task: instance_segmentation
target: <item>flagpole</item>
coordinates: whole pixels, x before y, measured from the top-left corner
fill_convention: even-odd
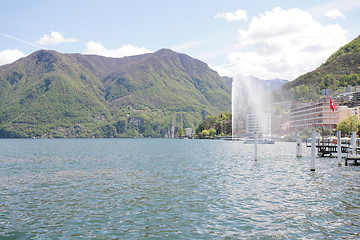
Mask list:
[[[335,111],[335,105],[332,99],[330,97],[330,132],[332,133],[331,127],[332,113],[333,112]]]
[[[331,122],[332,118],[332,114],[331,101],[331,97],[329,101],[330,105],[330,127],[329,125],[330,132],[331,137],[332,135]]]

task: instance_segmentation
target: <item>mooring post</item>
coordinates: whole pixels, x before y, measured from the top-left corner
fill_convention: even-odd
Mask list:
[[[354,131],[352,132],[351,141],[351,145],[350,143],[351,147],[351,151],[354,155],[356,151],[356,137],[357,139],[356,135],[357,137],[356,131]]]
[[[298,131],[296,134],[296,157],[302,157],[302,143],[301,139],[300,134]]]
[[[258,159],[257,155],[257,151],[258,139],[258,134],[256,131],[254,134],[254,160],[257,160]]]
[[[337,151],[338,165],[342,165],[341,160],[342,160],[341,157],[342,159],[341,143],[341,132],[339,129],[337,132]]]
[[[316,142],[315,129],[312,129],[311,146],[311,156],[310,169],[311,171],[315,171],[315,161],[316,145],[315,147]]]

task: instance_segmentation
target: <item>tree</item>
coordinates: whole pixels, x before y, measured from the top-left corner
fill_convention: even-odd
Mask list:
[[[346,119],[339,123],[338,127],[337,125],[337,130],[339,130],[345,135],[351,135],[352,131],[354,131],[358,132],[359,130],[360,120],[357,116],[353,115],[351,115]]]
[[[208,130],[204,130],[201,132],[202,136],[209,136],[210,134]]]
[[[196,134],[200,134],[205,128],[204,127],[204,122],[201,122],[198,126],[196,130]]]
[[[327,87],[331,86],[332,85],[333,85],[336,80],[334,76],[328,74],[328,76],[327,74],[323,80],[324,80],[324,85]]]
[[[324,83],[324,82],[323,78],[318,86],[320,87],[321,91],[322,89],[326,89],[326,87]]]
[[[184,131],[182,127],[180,127],[178,131],[178,136],[180,137],[184,135],[185,135]]]
[[[216,130],[214,128],[210,128],[212,129],[209,129],[209,132],[210,136],[215,136],[216,134]]]

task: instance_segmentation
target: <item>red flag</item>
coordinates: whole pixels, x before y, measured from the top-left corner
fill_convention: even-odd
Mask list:
[[[335,105],[332,99],[330,99],[330,108],[333,110],[331,111],[335,111]]]

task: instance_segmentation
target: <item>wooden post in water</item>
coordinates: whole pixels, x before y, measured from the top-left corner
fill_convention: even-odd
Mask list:
[[[339,129],[337,132],[337,151],[338,165],[342,165],[341,160],[342,160],[341,157],[342,159],[341,144],[341,132]]]
[[[351,141],[351,145],[350,143],[351,147],[351,151],[354,155],[356,151],[356,137],[357,139],[356,135],[357,137],[356,131],[354,131],[352,132]]]
[[[258,133],[256,132],[254,132],[254,160],[257,160],[258,159],[257,154],[258,137]]]
[[[298,131],[296,134],[296,157],[302,157],[302,143],[301,139],[300,134]]]
[[[315,160],[316,146],[316,142],[315,129],[312,129],[311,146],[311,156],[310,169],[311,171],[315,171]]]

